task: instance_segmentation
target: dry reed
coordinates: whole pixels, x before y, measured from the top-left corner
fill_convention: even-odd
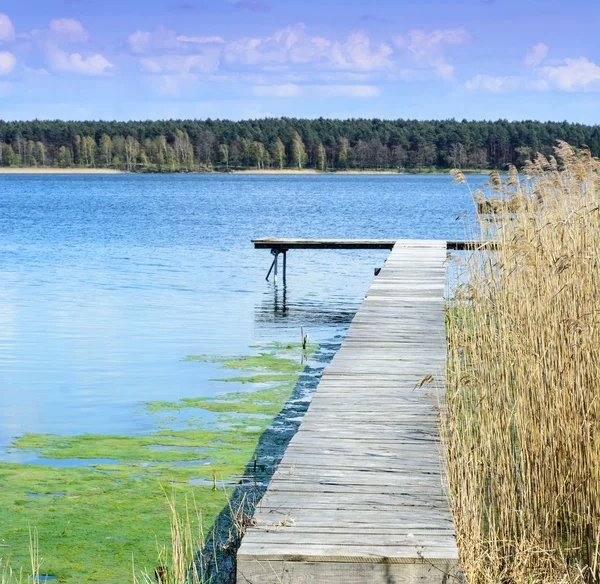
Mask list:
[[[475,229],[481,238],[499,241],[499,251],[484,250],[466,255],[462,265],[463,277],[456,287],[455,300],[448,312],[447,410],[442,420],[451,497],[462,566],[469,584],[504,582],[524,583],[599,582],[600,498],[600,163],[586,150],[575,152],[568,144],[560,142],[549,160],[540,155],[519,176],[513,167],[505,178],[495,174],[485,189],[485,197],[494,199],[492,215],[480,215]],[[479,210],[489,211],[479,190],[474,196]]]
[[[201,552],[204,546],[205,536],[202,525],[202,515],[193,498],[191,506],[186,496],[184,507],[180,510],[174,492],[169,495],[165,493],[167,504],[169,509],[171,542],[169,547],[158,548],[158,564],[152,573],[144,572],[138,576],[134,565],[133,572],[133,584],[208,584],[209,580],[204,575],[201,560]]]

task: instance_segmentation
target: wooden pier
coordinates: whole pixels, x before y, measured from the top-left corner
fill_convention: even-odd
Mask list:
[[[448,583],[458,577],[458,557],[452,516],[449,509],[439,434],[439,406],[444,394],[445,341],[444,297],[447,241],[395,240],[392,251],[353,320],[341,348],[326,369],[299,430],[291,442],[254,517],[256,521],[244,536],[237,558],[237,584],[261,584],[340,583],[347,584]]]
[[[392,250],[398,240],[384,239],[309,239],[287,238],[271,238],[252,239],[255,249],[270,249],[274,258],[266,277],[267,281],[273,271],[274,277],[274,282],[277,283],[278,271],[278,261],[279,255],[283,255],[283,279],[286,279],[287,254],[288,250],[307,249],[386,249]],[[476,250],[486,248],[497,249],[497,243],[489,241],[465,240],[449,240],[444,242],[448,250]]]

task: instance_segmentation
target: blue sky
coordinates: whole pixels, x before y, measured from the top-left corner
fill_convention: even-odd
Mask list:
[[[64,119],[255,118],[264,116],[495,119],[532,119],[600,123],[600,45],[597,41],[600,3],[587,0],[460,0],[302,0],[0,0],[0,119]]]

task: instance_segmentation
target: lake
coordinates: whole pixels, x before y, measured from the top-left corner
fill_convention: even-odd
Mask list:
[[[322,370],[341,341],[387,251],[290,250],[286,285],[264,281],[272,259],[267,250],[254,250],[250,239],[268,236],[347,238],[463,238],[464,224],[455,217],[473,206],[465,186],[452,184],[449,176],[129,175],[0,175],[0,538],[15,568],[28,565],[30,527],[37,529],[45,574],[64,584],[130,582],[133,557],[138,574],[155,569],[158,548],[169,543],[170,528],[164,488],[177,500],[178,513],[191,497],[202,514],[192,519],[206,532],[228,535],[230,526],[223,512],[233,500],[258,500],[303,415]],[[303,329],[314,344],[305,355],[298,346]],[[219,578],[228,573],[222,564]]]
[[[0,374],[2,393],[0,413],[0,461],[25,461],[24,455],[6,452],[12,438],[26,432],[72,434],[84,432],[138,434],[153,429],[152,419],[138,411],[140,402],[213,395],[220,385],[208,382],[215,374],[215,364],[187,367],[179,361],[189,354],[241,354],[258,342],[299,340],[301,326],[316,343],[341,337],[372,280],[374,268],[382,264],[387,251],[289,251],[286,288],[264,281],[272,256],[265,250],[254,250],[249,240],[265,236],[364,238],[462,238],[464,226],[455,216],[472,205],[465,187],[453,184],[449,176],[296,176],[166,175],[152,176],[0,175]]]

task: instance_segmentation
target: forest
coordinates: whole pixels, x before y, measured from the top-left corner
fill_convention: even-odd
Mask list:
[[[241,121],[215,120],[177,120],[114,122],[106,121],[0,121],[0,166],[9,167],[109,168],[132,172],[224,172],[248,169],[315,169],[323,172],[353,169],[360,170],[392,170],[412,172],[451,168],[472,169],[505,169],[509,163],[520,167],[538,152],[549,156],[557,140],[563,140],[577,148],[588,147],[594,156],[600,155],[600,127],[563,122],[510,121],[439,121],[352,119],[347,120],[272,118]]]

